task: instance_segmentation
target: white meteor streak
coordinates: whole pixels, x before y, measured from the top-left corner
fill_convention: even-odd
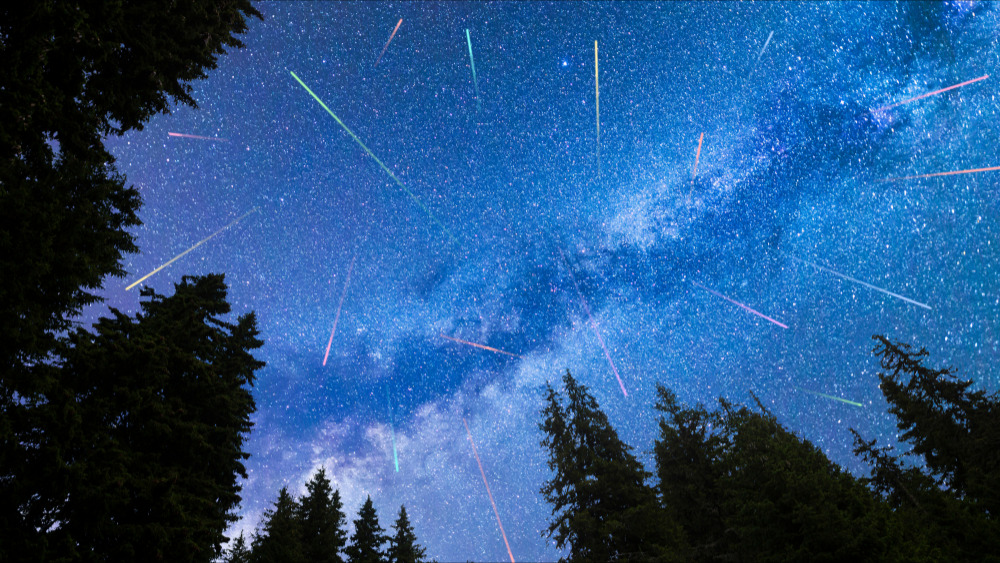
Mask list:
[[[795,260],[799,261],[847,280],[912,304],[929,310],[933,309],[928,305],[924,304],[865,282],[804,259],[798,258],[794,256],[785,254]]]

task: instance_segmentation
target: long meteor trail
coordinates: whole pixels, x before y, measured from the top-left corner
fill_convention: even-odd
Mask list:
[[[818,269],[832,274],[852,282],[874,290],[923,308],[930,310],[933,309],[928,305],[924,304],[865,282],[810,261],[787,254],[786,255],[793,259],[804,263]]]
[[[328,358],[332,343],[336,330],[343,304],[351,278],[351,276],[356,257],[356,253],[350,264],[347,274],[346,279],[339,301],[333,326],[324,357],[322,366],[325,366]]]
[[[783,328],[788,330],[788,326],[762,313],[751,308],[744,304],[734,300],[697,282],[693,281],[691,283],[711,293],[716,296],[721,298],[742,308],[747,311]]]
[[[581,302],[588,317],[591,327],[601,346],[606,359],[614,374],[625,397],[629,397],[627,391],[621,379],[619,372],[612,359],[602,336],[594,319],[586,299],[565,256],[558,245],[557,248],[564,264],[571,277]]]
[[[797,390],[815,395],[833,400],[838,401],[852,405],[861,408],[865,406],[861,403],[852,401],[838,397],[829,395],[823,393],[807,390],[799,387],[795,387]]]
[[[172,259],[141,278],[130,285],[126,287],[126,292],[176,261],[227,229],[237,223],[250,214],[259,210],[255,207],[249,211],[233,221],[197,243]]]
[[[595,92],[596,127],[596,147],[598,170],[599,175],[600,173],[600,124],[599,101],[599,84],[598,61],[598,41],[595,40]]]
[[[383,49],[376,61],[375,67],[377,67],[381,59],[403,21],[402,17],[395,27]]]
[[[941,93],[989,78],[989,75],[983,75],[983,76],[944,88],[930,92],[879,108],[873,111],[878,112],[893,108],[901,105],[927,97]]]
[[[994,166],[996,167],[991,167],[944,172],[934,173],[919,175],[894,178],[887,178],[880,181],[884,182],[891,182],[912,179],[918,179],[942,176],[975,173],[1000,170],[1000,166]]]
[[[515,563],[506,535],[504,530],[491,492],[475,445],[465,418],[463,416],[463,423],[467,431],[469,441],[471,445],[488,494],[494,512],[501,532],[503,537],[504,541],[511,563]]]
[[[470,31],[466,29],[467,40],[470,58],[471,67],[472,73],[474,80],[474,85],[476,94],[477,102],[477,112],[481,107],[481,98],[480,93],[478,89],[478,84],[475,67],[472,49]]]
[[[326,105],[296,74],[290,71],[291,75],[337,122],[379,165],[393,180],[428,216],[432,221],[442,229],[455,244],[458,244],[458,240],[452,233],[421,201],[417,196],[406,187],[386,165],[371,152],[368,148]]]
[[[391,402],[389,385],[386,386],[387,404],[389,410],[390,424],[390,429],[393,452],[393,457],[395,470],[398,474],[399,470],[399,464],[395,438],[394,433],[394,419]]]
[[[476,343],[448,336],[444,334],[438,334],[443,338],[471,346],[502,354],[503,354],[523,359],[523,357],[519,355],[504,351],[499,349]]]
[[[227,142],[229,140],[225,138],[212,137],[195,135],[189,134],[185,134],[172,132],[168,132],[168,136],[182,138],[188,138],[204,140],[215,141]]]

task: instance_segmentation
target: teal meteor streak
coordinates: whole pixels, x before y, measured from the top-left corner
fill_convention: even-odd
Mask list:
[[[815,395],[849,404],[861,408],[865,406],[860,403],[829,395],[796,387],[797,390]]]
[[[337,122],[364,150],[367,154],[373,158],[379,165],[393,180],[428,216],[434,223],[443,229],[448,236],[454,243],[458,244],[458,241],[452,233],[423,203],[415,194],[410,191],[382,161],[371,152],[368,148],[329,108],[295,73],[290,71],[291,75]]]
[[[394,419],[392,410],[389,386],[387,384],[386,388],[387,404],[389,412],[390,424],[390,429],[393,452],[395,470],[398,474],[399,470],[398,456],[394,433]]]
[[[474,80],[474,85],[476,94],[477,102],[477,112],[481,107],[481,99],[480,94],[478,88],[478,84],[474,62],[470,33],[468,29],[466,29],[467,39],[470,57],[471,67]]]

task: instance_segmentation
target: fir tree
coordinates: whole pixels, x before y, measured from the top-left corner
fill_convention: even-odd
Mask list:
[[[298,508],[297,504],[287,491],[287,487],[282,487],[273,508],[265,512],[263,524],[253,540],[253,559],[255,563],[306,563],[303,547],[299,521],[297,516]]]
[[[302,534],[303,550],[308,563],[344,563],[340,553],[345,547],[347,537],[344,528],[345,520],[339,491],[332,490],[330,481],[326,476],[324,468],[320,468],[306,485],[307,495],[299,500],[299,518]]]
[[[389,563],[424,563],[426,554],[424,548],[417,544],[416,537],[406,513],[405,506],[401,506],[398,518],[394,524],[395,534],[390,540],[390,546],[387,553]]]
[[[229,548],[223,561],[225,563],[253,563],[252,553],[246,543],[243,533],[241,533],[233,542],[233,543]]]
[[[344,550],[348,555],[348,563],[382,563],[386,560],[382,546],[390,539],[384,534],[384,530],[379,524],[376,511],[369,495],[359,511],[359,518],[354,521],[355,531],[351,538],[351,544]]]

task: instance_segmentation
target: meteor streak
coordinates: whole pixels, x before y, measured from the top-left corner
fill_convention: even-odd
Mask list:
[[[506,535],[504,530],[491,492],[477,451],[467,423],[465,418],[463,416],[463,423],[467,431],[468,437],[471,445],[485,485],[492,506],[499,526],[503,537],[504,541],[511,563],[515,563]]]
[[[480,344],[448,336],[443,334],[438,334],[443,338],[468,345],[498,353],[507,355],[523,359],[522,356]]]
[[[913,300],[854,278],[812,262],[807,260],[798,258],[794,256],[785,254],[793,259],[807,264],[813,267],[827,272],[852,282],[869,288],[912,304],[926,309],[931,310],[930,306]]]
[[[375,156],[368,148],[326,105],[296,74],[290,71],[292,76],[337,122],[379,165],[408,196],[423,210],[434,223],[441,227],[452,241],[458,245],[458,241],[449,229],[440,221],[434,215],[420,200],[417,196],[408,189],[382,161]]]
[[[973,173],[1000,170],[1000,166],[992,167],[962,170],[927,174],[894,178],[887,178],[880,181],[884,182],[891,182],[910,179],[917,179],[942,176]]]
[[[327,362],[328,357],[341,312],[342,306],[350,281],[352,272],[356,257],[356,253],[352,258],[346,278],[345,284],[341,294],[336,313],[332,331],[326,349],[322,365],[325,366]]]
[[[225,230],[239,222],[248,215],[259,210],[255,207],[246,213],[202,240],[151,272],[130,285],[126,287],[126,292],[140,283],[157,273],[206,242],[219,234]]]
[[[477,112],[481,107],[481,99],[480,94],[478,88],[478,83],[475,68],[470,33],[468,29],[466,29],[467,41],[469,50],[472,73],[473,74],[475,91],[477,100]]]
[[[694,167],[692,178],[691,187],[689,191],[688,200],[689,204],[693,193],[694,183],[696,177],[698,164],[700,157],[700,153],[702,146],[704,132],[702,132],[700,136],[697,150],[696,155],[696,161]]]
[[[788,326],[751,308],[709,288],[699,283],[692,280],[692,284],[693,284],[711,293],[716,296],[726,300],[742,308],[747,311],[767,320],[785,329],[789,328]]]
[[[803,389],[799,387],[795,387],[797,390],[815,395],[833,400],[838,401],[862,408],[865,406],[861,403],[852,401],[818,392]]]
[[[168,136],[174,137],[187,138],[206,140],[213,141],[221,141],[225,142],[229,140],[224,138],[202,136],[196,135],[168,132]]]
[[[756,62],[759,63],[760,60],[775,32],[771,31],[760,53]]]
[[[595,99],[596,121],[596,129],[597,141],[596,146],[597,156],[598,172],[600,175],[600,125],[599,102],[598,51],[598,41],[595,39]]]
[[[967,85],[990,77],[987,75],[983,75],[983,76],[973,79],[951,86],[930,92],[889,105],[873,110],[876,112],[882,111],[930,96]]]
[[[560,247],[556,246],[559,253],[566,268],[570,275],[582,304],[590,322],[591,327],[601,346],[607,361],[613,372],[625,397],[628,397],[628,393],[621,379],[618,371],[610,355],[603,338],[593,317],[587,301],[580,288],[573,272]]]
[[[387,405],[389,410],[390,424],[390,429],[393,451],[393,455],[395,470],[398,474],[399,468],[398,457],[394,433],[394,420],[390,396],[390,389],[388,384],[386,388],[387,398]]]
[[[402,17],[395,27],[383,49],[378,58],[374,66],[377,67],[379,63],[387,48],[391,42],[394,36],[398,30],[403,20]]]

